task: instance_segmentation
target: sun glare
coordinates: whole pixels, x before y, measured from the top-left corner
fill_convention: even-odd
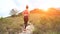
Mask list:
[[[41,9],[45,12],[47,12],[48,8],[49,7],[43,7],[39,8]]]
[[[49,9],[47,8],[42,9],[45,10],[45,11]]]

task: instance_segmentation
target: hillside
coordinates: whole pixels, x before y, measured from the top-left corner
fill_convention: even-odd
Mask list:
[[[34,24],[35,28],[35,32],[34,30],[33,34],[58,34],[56,33],[60,34],[60,10],[59,10],[55,8],[49,8],[46,12],[43,10],[39,9],[35,9],[30,11],[29,20],[30,23]],[[11,31],[11,33],[15,33],[20,31],[20,33],[23,27],[23,22],[24,24],[22,13],[19,13],[17,16],[13,17],[9,17],[2,19],[2,22],[0,18],[0,23],[2,23],[2,25],[0,26],[5,26],[1,28],[6,28],[1,30],[0,31],[2,31],[1,34],[4,30],[4,32],[8,31],[9,29],[13,29]],[[8,28],[8,30],[6,29]],[[5,25],[3,25],[3,24],[4,24]]]
[[[30,19],[32,22],[35,25],[38,31],[35,32],[34,34],[37,34],[37,32],[38,32],[38,34],[49,34],[49,31],[51,34],[57,34],[57,33],[60,34],[60,33],[57,32],[60,32],[60,10],[58,10],[56,8],[49,8],[45,13],[43,10],[35,9],[31,11],[31,14],[30,14]],[[43,11],[43,12],[42,11]],[[40,32],[40,33],[39,33]]]

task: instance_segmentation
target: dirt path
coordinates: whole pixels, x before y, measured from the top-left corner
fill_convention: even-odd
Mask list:
[[[33,24],[29,23],[31,24],[27,26],[26,31],[22,31],[21,33],[18,34],[32,34],[33,30],[34,32],[34,28]]]

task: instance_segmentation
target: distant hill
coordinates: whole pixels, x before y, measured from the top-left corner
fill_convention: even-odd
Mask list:
[[[42,14],[46,14],[44,13],[51,14],[60,14],[60,10],[55,8],[50,8],[46,11],[45,11],[41,9],[35,9],[30,11],[30,13],[35,14],[33,13]]]
[[[38,8],[31,10],[30,13],[35,14],[33,13],[42,14],[45,12],[41,9],[36,9]]]

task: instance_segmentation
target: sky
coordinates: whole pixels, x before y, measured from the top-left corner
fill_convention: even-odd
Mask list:
[[[7,17],[5,16],[9,16],[10,11],[12,10],[10,9],[16,8],[19,12],[23,12],[21,11],[25,10],[25,6],[28,5],[29,6],[29,10],[31,10],[35,8],[38,8],[46,10],[51,7],[60,8],[60,0],[0,0],[0,16]]]

